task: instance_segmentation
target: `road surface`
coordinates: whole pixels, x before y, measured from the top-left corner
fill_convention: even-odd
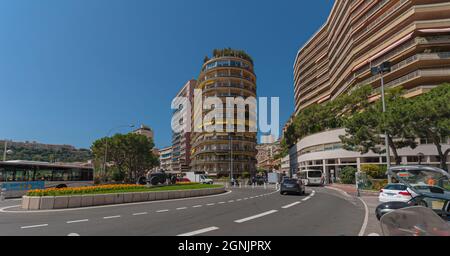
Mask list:
[[[226,194],[209,197],[133,204],[116,206],[96,207],[82,209],[38,212],[24,212],[17,206],[20,202],[16,200],[10,200],[0,203],[0,236],[65,236],[69,235],[92,236],[113,236],[117,235],[132,236],[285,236],[357,236],[363,231],[366,219],[365,207],[361,201],[357,199],[326,188],[308,188],[306,196],[282,196],[276,189],[252,188],[237,188]]]

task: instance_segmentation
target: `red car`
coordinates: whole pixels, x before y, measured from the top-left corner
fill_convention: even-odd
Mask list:
[[[192,182],[187,178],[177,178],[177,182],[184,182],[182,183],[188,182]]]

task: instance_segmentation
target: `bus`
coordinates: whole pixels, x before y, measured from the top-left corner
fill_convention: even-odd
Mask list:
[[[323,173],[321,170],[301,170],[303,171],[299,171],[297,175],[300,180],[302,180],[303,184],[307,186],[320,186],[324,184],[324,180]]]
[[[75,187],[90,186],[94,184],[94,168],[73,164],[58,164],[42,162],[26,161],[19,161],[10,161],[0,162],[0,188],[6,198],[11,198],[20,197],[26,194],[27,191],[36,189],[55,188]]]

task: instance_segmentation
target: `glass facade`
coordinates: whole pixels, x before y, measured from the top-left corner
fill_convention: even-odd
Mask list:
[[[80,169],[74,168],[52,167],[23,166],[10,166],[0,165],[0,182],[14,182],[37,181],[93,181],[93,169]]]

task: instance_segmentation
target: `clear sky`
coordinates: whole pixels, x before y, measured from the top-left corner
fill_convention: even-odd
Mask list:
[[[69,0],[0,0],[0,139],[27,140],[55,144],[67,144],[88,148],[95,139],[102,137],[113,127],[128,124],[146,124],[154,129],[156,147],[171,145],[171,100],[188,79],[197,78],[205,55],[210,55],[214,48],[231,47],[247,51],[254,58],[259,97],[280,97],[281,127],[294,111],[293,86],[293,63],[298,50],[320,27],[326,19],[333,4],[332,0],[309,1],[293,0],[266,1],[262,0]],[[116,132],[128,132],[126,128]]]

